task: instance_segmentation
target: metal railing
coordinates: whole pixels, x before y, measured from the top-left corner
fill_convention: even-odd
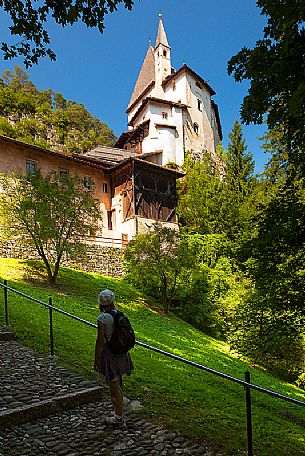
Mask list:
[[[274,391],[266,389],[257,385],[251,383],[250,375],[249,371],[245,372],[245,380],[242,380],[200,364],[149,345],[139,341],[136,341],[136,345],[150,350],[191,366],[202,370],[222,378],[240,385],[245,388],[247,431],[247,446],[248,456],[253,456],[252,422],[251,397],[251,389],[294,404],[305,407],[305,402],[286,396]],[[73,319],[92,327],[97,328],[97,325],[53,306],[52,299],[50,296],[48,304],[15,289],[7,285],[7,280],[4,280],[3,285],[0,281],[0,287],[3,287],[4,291],[5,323],[9,325],[8,310],[8,290],[39,304],[40,304],[49,309],[49,322],[50,344],[50,355],[54,357],[53,319],[53,311],[54,311]]]

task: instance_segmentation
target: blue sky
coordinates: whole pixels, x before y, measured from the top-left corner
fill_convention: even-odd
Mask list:
[[[227,145],[228,140],[227,136],[239,114],[242,99],[247,92],[248,83],[235,83],[233,77],[227,76],[227,61],[244,46],[253,47],[257,39],[261,38],[265,19],[261,16],[254,0],[135,0],[135,5],[131,13],[120,6],[117,12],[108,15],[105,22],[106,29],[103,34],[78,24],[63,29],[50,22],[48,26],[52,48],[58,57],[55,63],[46,58],[42,59],[38,65],[27,70],[31,79],[39,89],[51,88],[57,92],[61,92],[65,98],[84,104],[89,111],[108,124],[114,131],[116,135],[127,129],[127,116],[125,111],[136,80],[148,47],[149,39],[154,43],[156,38],[159,12],[163,13],[163,20],[169,43],[171,47],[172,64],[177,70],[185,63],[206,80],[216,92],[214,99],[219,107],[224,137],[223,144]],[[268,158],[261,149],[258,137],[262,136],[265,130],[263,126],[243,126],[244,136],[256,162],[256,171],[261,172]],[[9,41],[8,22],[1,11],[1,22],[0,41]],[[5,61],[0,59],[0,72],[13,68],[15,64],[21,64],[21,60]]]

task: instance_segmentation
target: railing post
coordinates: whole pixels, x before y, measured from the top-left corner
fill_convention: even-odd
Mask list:
[[[253,456],[252,435],[252,424],[251,403],[251,388],[246,386],[246,405],[247,425],[247,432],[248,452],[248,456]],[[248,371],[246,372],[245,373],[245,381],[250,384],[251,383],[250,378],[250,372]]]
[[[52,304],[52,299],[50,296],[49,301],[49,315],[50,333],[50,348],[51,356],[54,356],[54,347],[53,330],[53,321]]]
[[[4,283],[4,298],[5,314],[5,318],[6,326],[8,326],[8,300],[7,285],[7,281],[5,278]]]

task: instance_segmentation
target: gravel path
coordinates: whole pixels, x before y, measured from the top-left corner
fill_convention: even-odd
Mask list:
[[[112,408],[107,394],[103,395],[103,389],[97,385],[59,366],[54,359],[42,356],[12,340],[0,341],[0,456],[26,456],[59,455],[75,456],[82,455],[93,456],[101,455],[105,456],[188,455],[220,456],[225,454],[212,448],[203,442],[195,443],[145,419],[141,415],[131,411],[127,412],[127,428],[120,430],[107,428],[103,422],[104,417],[110,414]]]

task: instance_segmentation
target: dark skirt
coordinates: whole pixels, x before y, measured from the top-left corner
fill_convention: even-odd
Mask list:
[[[104,378],[106,383],[109,384],[112,380],[121,375],[125,374],[130,375],[134,368],[131,358],[129,353],[118,355],[111,353],[107,346],[106,346],[101,353],[101,362],[99,372]]]

